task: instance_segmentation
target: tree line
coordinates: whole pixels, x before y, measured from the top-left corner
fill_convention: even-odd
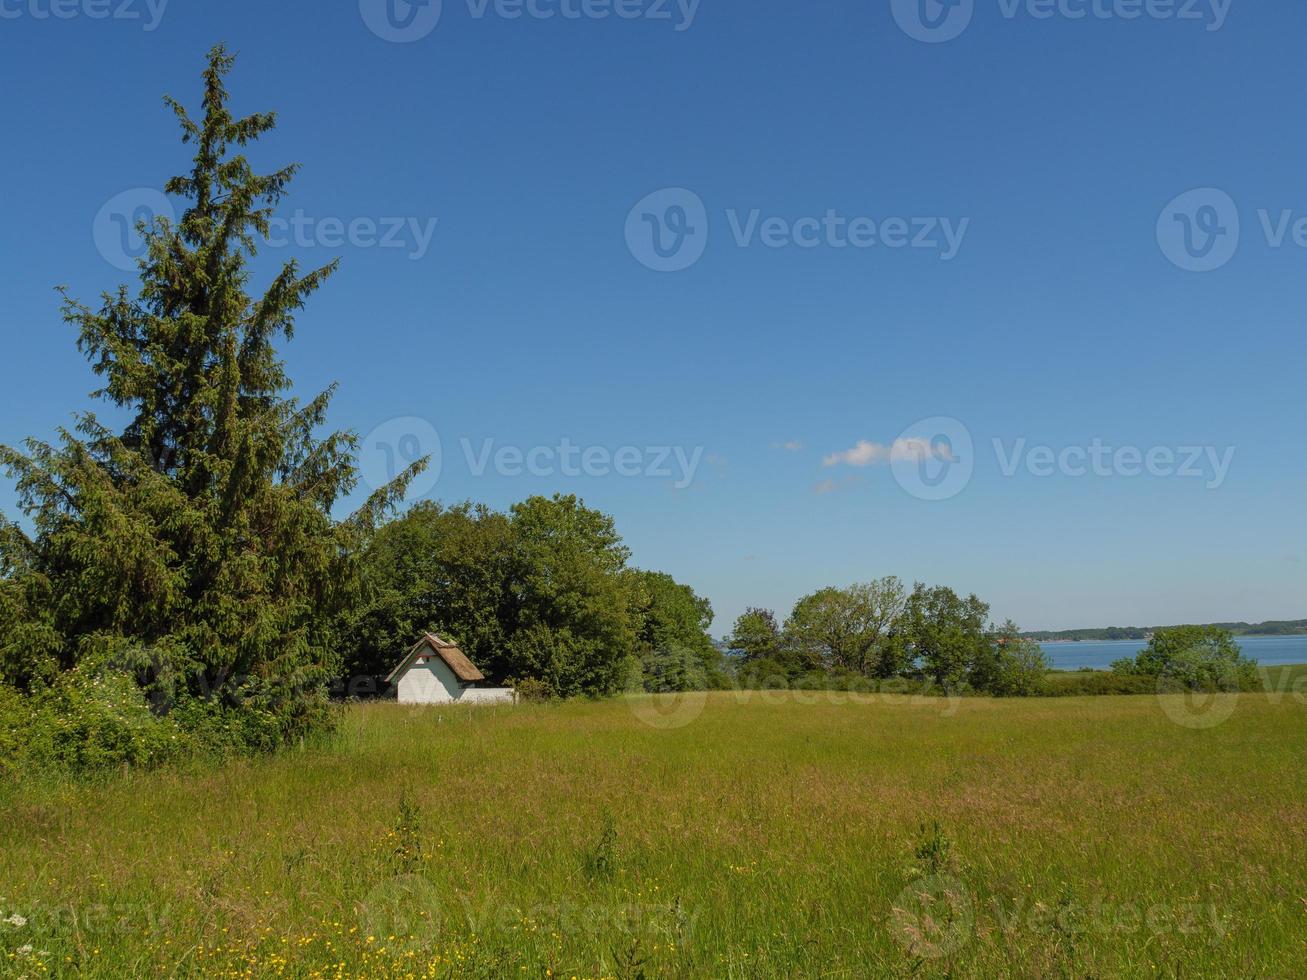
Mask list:
[[[1115,627],[1091,628],[1057,631],[1034,631],[1023,633],[1027,637],[1041,642],[1058,641],[1090,641],[1145,640],[1160,632],[1180,627]],[[1226,631],[1232,635],[1275,636],[1300,635],[1307,634],[1307,620],[1290,620],[1286,621],[1267,621],[1258,623],[1234,622],[1204,624],[1208,627]]]
[[[753,684],[795,683],[820,677],[837,678],[906,679],[924,681],[950,692],[972,691],[1004,696],[1037,694],[1050,666],[1038,644],[1022,637],[1015,623],[990,624],[990,607],[973,594],[963,597],[950,588],[917,583],[909,590],[899,578],[891,576],[843,588],[827,587],[800,599],[782,624],[771,610],[753,607],[739,617],[726,643],[737,664],[736,673]]]
[[[501,512],[471,502],[449,507],[425,501],[377,530],[360,554],[360,601],[341,616],[345,668],[356,696],[380,692],[379,678],[393,669],[408,639],[430,630],[454,640],[488,676],[500,683],[523,685],[545,698],[636,691],[658,692],[903,678],[929,682],[942,690],[1010,695],[1036,694],[1049,667],[1039,645],[1022,638],[1015,624],[991,625],[989,606],[973,595],[964,597],[947,587],[918,584],[909,591],[895,576],[842,588],[824,588],[800,599],[782,625],[770,610],[754,608],[741,615],[723,644],[715,643],[709,633],[714,616],[710,602],[667,574],[633,568],[612,518],[571,496],[534,497]]]
[[[359,600],[342,613],[340,630],[348,695],[381,691],[376,681],[392,669],[413,639],[430,630],[456,642],[487,676],[500,683],[520,685],[542,697],[602,696],[642,686],[686,688],[721,684],[722,657],[707,633],[714,617],[710,602],[667,574],[634,568],[612,517],[588,507],[573,495],[528,498],[503,512],[469,502],[453,506],[424,501],[377,530],[360,551]]]

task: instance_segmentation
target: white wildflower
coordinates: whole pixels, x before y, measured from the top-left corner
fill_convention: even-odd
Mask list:
[[[3,920],[4,923],[14,926],[16,928],[23,928],[27,923],[27,919],[21,915],[15,912]]]
[[[17,949],[16,953],[21,956],[25,956],[30,955],[33,951],[33,946],[30,944],[25,944]]]

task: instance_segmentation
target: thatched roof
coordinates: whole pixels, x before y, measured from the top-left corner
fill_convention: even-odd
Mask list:
[[[453,672],[460,681],[467,682],[484,681],[485,677],[463,652],[454,644],[434,634],[425,634],[410,650],[404,659],[386,679],[387,683],[393,682],[397,676],[404,672],[419,656],[435,654],[439,656]]]

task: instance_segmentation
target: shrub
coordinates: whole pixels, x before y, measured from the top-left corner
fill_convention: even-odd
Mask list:
[[[739,686],[745,689],[774,690],[787,689],[790,685],[791,673],[786,664],[775,658],[766,657],[741,663],[736,670],[736,681]]]
[[[554,694],[549,684],[544,681],[534,678],[526,678],[513,684],[517,700],[522,703],[545,703],[553,700]]]
[[[1042,690],[1050,665],[1047,657],[1038,643],[1024,639],[1014,639],[998,648],[989,692],[999,696],[1035,696]]]
[[[0,688],[0,764],[10,772],[46,770],[101,771],[125,765],[152,766],[180,754],[191,742],[172,719],[156,717],[134,679],[122,673],[73,671],[62,675],[54,686],[26,696],[10,688]]]
[[[1118,660],[1112,666],[1115,673],[1155,678],[1163,685],[1179,689],[1232,691],[1254,689],[1257,683],[1256,662],[1245,657],[1230,631],[1214,626],[1181,626],[1157,631],[1146,648],[1133,659]]]
[[[5,684],[0,683],[0,776],[15,777],[21,772],[26,754],[31,709],[27,702],[31,700]]]
[[[705,689],[708,685],[708,678],[701,659],[694,651],[687,647],[675,643],[645,651],[642,662],[645,691],[653,693],[670,693]]]

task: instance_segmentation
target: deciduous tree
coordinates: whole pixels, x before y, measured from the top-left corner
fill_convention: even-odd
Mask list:
[[[900,579],[892,576],[843,588],[826,588],[799,600],[785,626],[785,645],[798,654],[800,661],[814,668],[845,671],[882,678],[892,676],[903,664],[905,645],[899,625],[908,598]]]
[[[904,615],[904,634],[909,640],[911,655],[926,675],[945,688],[957,688],[974,680],[983,684],[985,679],[977,675],[977,668],[988,663],[992,651],[986,631],[990,607],[972,594],[963,598],[950,588],[942,586],[930,587],[918,583],[908,599]]]

